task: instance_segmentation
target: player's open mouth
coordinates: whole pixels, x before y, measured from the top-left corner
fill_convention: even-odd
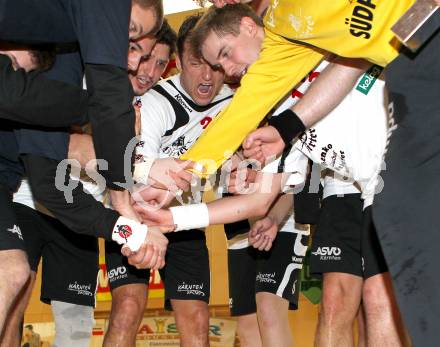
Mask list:
[[[198,92],[201,94],[205,95],[210,94],[210,93],[212,89],[212,84],[199,84],[198,88]]]

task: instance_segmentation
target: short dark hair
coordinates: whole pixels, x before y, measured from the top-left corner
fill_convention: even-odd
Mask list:
[[[201,48],[210,33],[214,32],[220,37],[230,34],[237,36],[240,34],[240,24],[243,17],[250,17],[259,27],[264,27],[263,21],[255,12],[251,7],[245,4],[237,3],[239,4],[229,4],[219,8],[212,6],[208,9],[199,21],[191,34],[190,43],[192,48],[196,54],[201,55]]]
[[[27,324],[29,325],[25,325],[25,328],[28,328],[29,330],[33,330],[33,325],[31,324]]]
[[[151,32],[151,34],[156,34],[160,29],[161,28],[164,17],[164,13],[162,0],[132,0],[134,4],[138,4],[141,7],[145,9],[152,9],[154,12],[156,16],[156,22]]]
[[[0,41],[0,45],[3,50],[7,51],[14,50],[18,50],[29,51],[32,61],[36,66],[36,70],[44,71],[48,70],[52,67],[55,62],[57,52],[56,50],[56,46],[52,44],[24,44],[12,42],[4,41]]]
[[[181,25],[178,32],[177,41],[177,52],[181,61],[183,55],[185,43],[198,22],[202,17],[200,14],[196,14],[198,15],[193,15],[186,18]]]
[[[167,45],[169,48],[169,59],[175,53],[176,49],[177,35],[176,33],[171,27],[166,19],[164,19],[163,25],[156,36],[157,38],[156,44],[158,43]]]
[[[56,51],[55,46],[51,45],[39,45],[37,46],[33,45],[29,47],[31,48],[30,52],[34,61],[38,67],[37,69],[43,71],[49,70],[55,62],[56,56]]]

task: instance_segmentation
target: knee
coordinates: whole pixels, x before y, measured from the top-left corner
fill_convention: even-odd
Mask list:
[[[30,268],[25,254],[23,251],[15,250],[9,251],[4,251],[10,253],[10,257],[8,261],[2,263],[3,267],[1,271],[8,280],[6,282],[14,293],[18,292],[22,288],[24,287],[27,282],[30,278]]]
[[[110,326],[117,329],[117,331],[121,332],[130,331],[137,328],[143,313],[145,302],[139,298],[135,296],[126,296],[124,297],[118,297],[113,299],[111,317],[110,322]]]
[[[270,329],[274,329],[284,322],[288,320],[287,314],[288,310],[288,305],[281,310],[279,305],[274,305],[274,299],[269,298],[260,296],[258,299],[257,307],[258,323],[261,329],[267,331]],[[283,300],[285,299],[278,298],[278,300]]]
[[[178,310],[175,312],[176,316],[176,319],[179,323],[180,329],[188,329],[192,331],[196,335],[207,335],[209,328],[209,311],[207,305],[197,305],[189,310]]]
[[[359,305],[359,300],[355,299],[349,289],[342,285],[335,285],[326,288],[323,290],[321,302],[320,318],[328,322],[337,322],[350,324],[354,321]]]
[[[388,286],[381,283],[373,283],[364,286],[363,293],[363,304],[367,318],[385,318],[388,316],[392,316],[397,309],[397,305],[394,297],[394,293],[391,284]]]

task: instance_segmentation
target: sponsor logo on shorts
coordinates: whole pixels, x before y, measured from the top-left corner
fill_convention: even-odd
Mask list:
[[[311,253],[316,256],[320,255],[320,260],[334,260],[338,261],[341,260],[341,256],[340,256],[342,252],[340,248],[336,247],[318,247],[318,249],[314,252]]]
[[[177,292],[184,293],[185,293],[188,295],[192,295],[205,296],[205,293],[203,292],[204,284],[188,284],[184,282],[182,284],[178,285]]]
[[[256,281],[258,282],[267,283],[276,283],[275,276],[276,273],[275,272],[271,273],[262,273],[260,271],[256,277]]]
[[[296,285],[298,280],[295,280],[292,287],[292,295],[294,295],[296,291]]]
[[[108,271],[108,278],[110,282],[113,282],[117,280],[123,279],[128,277],[127,270],[125,266],[119,266],[121,267],[114,268]]]
[[[20,229],[19,226],[15,225],[11,228],[8,228],[7,231],[11,232],[13,234],[18,234],[16,235],[20,238],[19,239],[23,240],[22,234]]]
[[[92,285],[90,284],[78,284],[75,280],[75,283],[70,283],[67,290],[75,292],[79,295],[93,296],[94,295],[92,291],[91,290]]]
[[[303,259],[302,257],[298,257],[294,256],[293,255],[292,260],[294,263],[302,264],[303,263]]]

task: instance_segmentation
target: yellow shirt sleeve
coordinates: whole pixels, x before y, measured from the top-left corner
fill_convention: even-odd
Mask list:
[[[259,58],[249,69],[241,82],[241,86],[237,91],[230,104],[215,118],[193,146],[180,158],[184,160],[192,160],[203,164],[210,174],[214,172],[237,150],[248,133],[255,129],[263,119],[277,103],[282,98],[314,67],[324,58],[322,53],[309,47],[290,42],[283,38],[266,30],[266,35]]]

